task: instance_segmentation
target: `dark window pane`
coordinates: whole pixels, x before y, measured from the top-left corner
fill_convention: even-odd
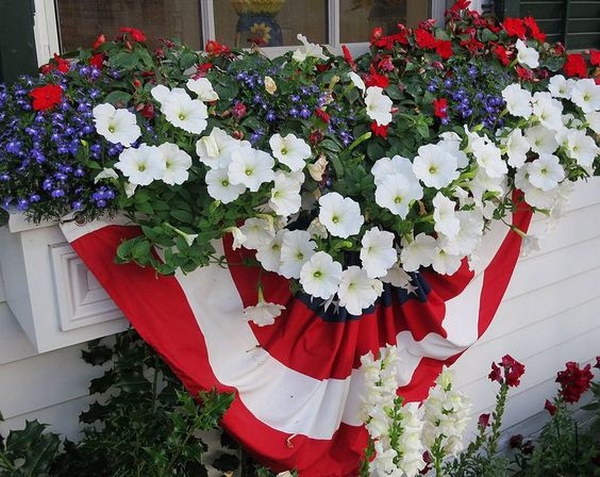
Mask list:
[[[200,0],[56,0],[60,29],[60,35],[63,52],[74,50],[81,46],[89,46],[100,32],[111,38],[116,35],[121,26],[139,28],[145,32],[151,45],[156,46],[158,38],[178,38],[191,47],[201,49],[202,43]]]
[[[327,43],[328,39],[327,31],[328,27],[327,0],[219,0],[214,2],[216,40],[227,45],[243,47],[249,46],[248,39],[261,38],[264,42],[263,46],[290,46],[299,45],[296,35],[302,32],[312,43]]]
[[[414,27],[420,22],[429,18],[430,13],[429,9],[430,1],[424,0],[340,0],[341,19],[340,34],[341,43],[362,42],[367,42],[374,27],[383,27],[385,34],[397,33],[397,24],[402,23],[410,27]]]

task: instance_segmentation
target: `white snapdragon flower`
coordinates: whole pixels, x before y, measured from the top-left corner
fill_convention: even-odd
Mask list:
[[[275,235],[275,231],[267,219],[253,217],[252,218],[248,218],[240,228],[240,232],[247,238],[243,244],[244,248],[257,250],[269,243]]]
[[[392,116],[391,112],[393,104],[392,100],[390,98],[383,94],[383,88],[374,86],[367,88],[365,100],[367,111],[367,116],[381,126],[388,125],[392,120]]]
[[[283,243],[283,239],[288,230],[282,229],[277,232],[271,240],[258,248],[256,254],[256,258],[261,264],[263,269],[273,272],[279,273],[281,265],[281,248]]]
[[[599,111],[595,111],[593,112],[587,113],[585,114],[585,118],[589,128],[596,134],[600,134],[600,113]]]
[[[297,137],[291,133],[283,137],[278,133],[271,136],[269,143],[273,153],[273,156],[281,163],[289,167],[291,171],[299,171],[304,168],[306,160],[311,157],[312,153],[311,149],[308,143],[302,139]]]
[[[422,267],[426,267],[430,266],[433,260],[437,246],[436,240],[432,237],[423,233],[420,233],[410,242],[405,239],[402,240],[402,247],[400,255],[400,260],[402,264],[402,268],[408,272],[413,272],[417,271]]]
[[[191,98],[183,88],[175,88],[171,90],[161,85],[153,88],[151,92],[154,98],[161,103],[161,110],[168,122],[177,127],[193,134],[200,134],[206,129],[207,125],[208,111],[206,105],[200,100]]]
[[[408,176],[400,173],[396,173],[387,176],[377,185],[375,195],[375,200],[378,205],[389,210],[403,219],[407,216],[413,201],[423,198],[423,190],[411,170]]]
[[[331,235],[342,238],[347,238],[358,233],[364,222],[364,218],[361,213],[359,204],[350,198],[345,198],[336,192],[330,192],[319,199],[320,209],[318,219],[326,228]]]
[[[284,235],[281,250],[281,264],[279,273],[287,278],[300,278],[300,274],[303,266],[315,254],[316,244],[311,238],[310,234],[304,230],[289,231]]]
[[[589,113],[600,110],[600,85],[597,85],[594,80],[590,78],[577,80],[572,90],[571,101],[581,108],[584,113]]]
[[[162,178],[165,171],[165,165],[161,154],[156,146],[149,146],[145,144],[141,144],[138,149],[128,148],[123,150],[119,156],[119,160],[114,167],[120,170],[128,179],[130,183],[141,186],[148,185],[154,181]]]
[[[205,180],[206,181],[208,194],[213,198],[220,201],[224,204],[230,203],[237,199],[246,190],[246,186],[242,184],[233,184],[230,182],[227,169],[211,169],[206,173]]]
[[[376,279],[369,278],[366,271],[357,266],[351,266],[342,272],[342,277],[338,292],[340,306],[344,307],[351,315],[360,316],[363,310],[373,305],[384,289],[382,282]]]
[[[539,67],[539,54],[537,50],[533,48],[529,47],[519,38],[516,43],[517,53],[517,61],[521,64],[525,65],[533,69]]]
[[[401,410],[401,421],[403,430],[398,440],[398,447],[401,455],[398,465],[399,470],[404,473],[407,477],[416,477],[426,466],[423,456],[425,450],[421,440],[421,435],[423,426],[423,422],[419,417],[419,403],[412,402],[404,405]]]
[[[356,73],[352,71],[348,73],[348,75],[351,81],[363,94],[364,95],[366,91],[366,86],[364,82],[360,76]]]
[[[301,206],[301,197],[300,192],[302,183],[282,173],[276,173],[274,181],[274,186],[271,192],[271,197],[269,201],[269,205],[277,215],[286,217],[295,213],[298,212]]]
[[[172,185],[178,185],[184,183],[189,177],[189,170],[192,165],[192,159],[190,155],[181,149],[175,144],[166,142],[158,146],[158,152],[160,153],[165,165],[164,173],[161,179],[167,184]]]
[[[396,155],[391,158],[385,157],[378,159],[374,164],[371,170],[371,173],[374,177],[375,184],[378,185],[382,182],[389,176],[395,174],[401,174],[410,179],[417,180],[412,169],[412,162],[407,158],[397,155]]]
[[[556,132],[548,129],[542,125],[539,125],[528,128],[525,132],[525,137],[528,141],[533,151],[539,154],[553,154],[559,146],[556,136]]]
[[[508,170],[506,163],[502,158],[500,149],[492,143],[486,143],[482,140],[473,141],[472,147],[471,145],[472,152],[476,159],[478,165],[483,168],[488,176],[494,178],[498,178],[507,174]]]
[[[312,57],[325,60],[328,58],[323,54],[323,48],[319,45],[313,43],[309,43],[305,35],[299,34],[298,33],[297,38],[303,45],[294,51],[292,58],[296,61],[300,63],[304,62],[307,58]]]
[[[228,167],[228,172],[230,180],[232,184],[242,184],[249,188],[251,192],[256,192],[262,184],[274,180],[274,175],[273,168],[275,164],[274,158],[269,154],[263,151],[249,147],[241,147],[232,152],[231,157],[231,161]]]
[[[233,152],[243,147],[250,147],[250,143],[246,141],[238,141],[227,134],[224,130],[214,127],[209,136],[204,136],[197,141],[196,146],[196,152],[201,162],[210,168],[222,169],[228,167],[231,161]]]
[[[571,129],[566,132],[566,149],[569,156],[575,159],[580,166],[585,167],[591,167],[595,159],[600,153],[600,149],[593,138],[589,136],[583,130]]]
[[[527,154],[530,150],[531,146],[527,140],[523,135],[522,131],[519,127],[510,132],[505,141],[506,151],[508,158],[508,164],[516,169],[524,165],[527,159]]]
[[[342,265],[334,260],[330,255],[325,252],[321,251],[314,254],[302,267],[300,273],[300,282],[305,292],[315,297],[321,298],[326,300],[332,297],[337,292],[342,276]]]
[[[426,186],[433,187],[440,189],[446,186],[459,177],[458,165],[456,156],[452,155],[444,154],[444,148],[434,144],[429,144],[419,147],[417,156],[413,162],[413,171],[416,177],[422,181]]]
[[[361,242],[362,246],[360,253],[360,258],[363,266],[366,271],[369,278],[379,278],[385,276],[390,268],[397,262],[398,258],[396,251],[393,245],[394,237],[393,233],[386,231],[381,231],[377,228],[372,228],[364,234]]]
[[[369,462],[369,470],[371,475],[380,476],[394,476],[396,477],[402,475],[394,462],[397,456],[397,452],[391,447],[384,448],[383,444],[381,440],[377,440],[374,442],[375,456],[371,462]]]
[[[506,104],[506,108],[511,115],[528,119],[532,113],[532,96],[530,92],[522,88],[520,84],[514,83],[504,88],[502,92],[502,96]]]
[[[201,101],[206,102],[211,102],[219,100],[218,93],[214,89],[212,84],[209,79],[205,78],[199,78],[197,79],[189,79],[186,84],[187,88],[191,91],[195,93]]]
[[[561,181],[565,179],[565,172],[562,166],[560,165],[558,156],[552,155],[540,155],[538,159],[528,164],[528,168],[529,180],[532,185],[544,191],[548,191],[556,188]]]
[[[106,103],[95,106],[92,112],[96,129],[96,131],[110,142],[116,144],[120,144],[127,147],[132,145],[141,135],[141,130],[137,124],[136,115],[125,109],[115,109],[111,104]]]
[[[558,98],[570,99],[575,80],[571,79],[567,79],[562,75],[556,75],[552,76],[549,82],[548,89],[550,93],[553,97]]]
[[[451,239],[457,235],[460,229],[460,222],[456,214],[455,208],[456,206],[455,202],[444,195],[440,192],[438,192],[432,201],[434,208],[433,216],[434,222],[434,227],[435,231]]]
[[[539,120],[542,125],[551,130],[555,131],[559,131],[563,128],[562,115],[563,106],[559,100],[553,98],[551,94],[546,92],[536,92],[533,97],[533,115]]]

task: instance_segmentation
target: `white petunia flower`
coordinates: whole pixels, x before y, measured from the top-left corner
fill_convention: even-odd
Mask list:
[[[563,106],[559,100],[553,98],[550,93],[544,92],[536,92],[533,97],[533,114],[540,122],[545,127],[554,131],[559,131],[563,128],[562,115]]]
[[[167,101],[169,97],[173,94],[186,94],[185,90],[181,88],[175,88],[172,90],[167,87],[168,86],[162,85],[157,85],[151,89],[151,94],[155,100],[162,104]]]
[[[378,185],[387,177],[394,174],[403,174],[406,178],[416,180],[416,177],[412,169],[412,164],[410,160],[398,155],[394,155],[392,158],[386,157],[381,158],[375,162],[371,170],[371,174],[374,176],[376,185]]]
[[[516,43],[517,53],[517,61],[521,64],[525,65],[533,69],[539,67],[539,54],[537,50],[533,48],[529,47],[519,38]]]
[[[384,126],[388,125],[392,120],[392,116],[391,112],[393,104],[392,100],[383,94],[383,88],[374,86],[367,88],[365,100],[367,111],[367,115],[379,125]]]
[[[597,134],[600,134],[600,112],[596,111],[588,113],[586,113],[585,116],[588,127]]]
[[[315,163],[309,164],[307,166],[308,171],[312,179],[319,182],[323,179],[323,176],[327,168],[328,164],[327,159],[325,155],[320,155],[318,159]]]
[[[188,179],[189,175],[188,171],[192,164],[191,156],[186,152],[182,150],[175,144],[166,142],[157,147],[161,155],[165,165],[165,169],[162,179],[166,184],[173,185],[178,185],[183,183]]]
[[[549,191],[545,191],[532,185],[529,179],[529,172],[530,162],[516,172],[515,177],[515,187],[523,192],[525,196],[525,201],[532,206],[542,210],[549,210],[553,207],[560,187]]]
[[[119,177],[116,171],[112,168],[103,168],[103,169],[100,173],[95,176],[94,181],[95,184],[99,182],[100,180],[109,179],[117,179],[117,181]]]
[[[273,157],[267,153],[263,151],[249,147],[241,147],[232,152],[231,157],[231,162],[228,167],[229,178],[232,184],[242,184],[249,188],[251,192],[256,192],[262,184],[274,180],[274,175],[273,168],[275,164]]]
[[[281,248],[283,243],[283,239],[288,230],[282,229],[276,233],[276,235],[267,243],[265,245],[258,248],[256,254],[256,258],[261,264],[264,269],[268,271],[279,273],[281,265]]]
[[[265,302],[261,289],[259,292],[259,300],[257,304],[258,305],[246,307],[243,311],[243,318],[247,321],[251,321],[261,327],[273,324],[278,316],[280,316],[282,311],[285,310],[285,306],[273,303]]]
[[[590,167],[593,163],[595,159],[600,153],[600,149],[593,138],[585,134],[585,131],[573,129],[569,129],[566,134],[566,149],[569,156],[575,159],[580,166],[585,167]]]
[[[201,162],[211,168],[215,168],[220,169],[228,167],[231,161],[232,153],[242,147],[250,147],[250,143],[246,141],[238,141],[227,134],[224,130],[214,127],[210,134],[199,139],[196,144],[196,152]]]
[[[419,147],[418,151],[418,155],[413,162],[413,170],[416,177],[422,181],[426,186],[433,187],[440,189],[446,186],[459,177],[458,165],[456,156],[452,155],[444,154],[444,148],[434,144],[430,144]]]
[[[565,172],[562,166],[560,165],[558,156],[553,155],[540,155],[539,158],[528,165],[529,180],[532,185],[544,191],[548,191],[556,188],[561,181],[565,179]]]
[[[362,314],[363,310],[373,305],[384,289],[382,282],[376,279],[369,278],[366,271],[357,266],[351,266],[342,272],[342,277],[338,292],[339,304],[343,307],[352,315],[358,316]]]
[[[330,255],[325,252],[321,251],[314,254],[309,261],[304,264],[300,272],[300,282],[305,292],[315,297],[321,298],[326,300],[332,297],[337,292],[342,276],[342,265],[334,260]]]
[[[233,237],[232,250],[236,250],[243,246],[247,239],[243,232],[237,227],[230,227],[224,230],[225,233],[231,233]]]
[[[240,232],[247,238],[243,244],[244,248],[257,250],[269,243],[275,235],[275,232],[268,220],[260,218],[248,218],[240,228]]]
[[[110,142],[116,144],[120,144],[127,147],[132,145],[141,135],[141,130],[137,124],[136,115],[125,109],[115,109],[111,104],[105,103],[95,106],[92,112],[97,132]]]
[[[510,132],[505,141],[506,149],[506,153],[508,157],[508,164],[516,169],[520,167],[527,161],[527,154],[530,150],[531,146],[527,140],[523,135],[522,131],[519,127]]]
[[[476,209],[471,211],[458,211],[456,214],[460,223],[459,233],[449,240],[446,236],[441,236],[441,248],[449,254],[457,256],[465,256],[470,254],[480,245],[485,224],[482,212],[481,210]]]
[[[418,181],[414,176],[411,170],[410,177],[400,173],[396,173],[387,176],[377,185],[375,195],[375,200],[378,205],[389,210],[394,214],[400,216],[403,220],[407,215],[414,200],[420,200],[423,196],[423,190]]]
[[[558,98],[570,99],[575,80],[571,79],[567,79],[562,75],[556,75],[552,76],[549,82],[548,89],[550,93],[553,97]]]
[[[396,262],[388,271],[385,276],[381,277],[381,281],[384,283],[388,283],[397,288],[402,288],[406,290],[409,290],[414,287],[411,282],[411,277],[402,267],[399,262]]]
[[[241,184],[231,184],[229,178],[227,169],[211,169],[206,173],[205,182],[206,180],[208,194],[213,198],[220,201],[224,204],[230,203],[237,199],[246,190],[246,186]]]
[[[472,152],[476,159],[478,165],[483,168],[488,176],[494,178],[502,177],[507,174],[508,170],[507,166],[504,160],[502,160],[500,148],[491,143],[487,144],[481,140],[476,140],[472,145]]]
[[[125,182],[127,183],[124,183],[124,190],[127,198],[131,198],[134,195],[136,190],[138,186],[137,184],[133,184],[129,182]]]
[[[287,278],[300,278],[300,274],[303,266],[315,254],[316,244],[311,238],[310,234],[304,230],[289,231],[284,235],[281,250],[281,264],[279,273]]]
[[[138,149],[128,148],[122,151],[119,157],[119,161],[113,166],[120,170],[128,179],[130,183],[141,186],[151,184],[154,180],[158,180],[163,177],[165,170],[165,165],[161,154],[156,146],[149,146],[143,143]]]
[[[199,78],[197,79],[189,79],[186,84],[187,88],[191,91],[195,93],[201,101],[206,102],[211,102],[219,100],[219,97],[217,93],[214,89],[211,82],[206,78]]]
[[[455,212],[456,203],[441,193],[438,192],[432,201],[434,208],[433,216],[434,222],[434,227],[435,231],[446,236],[447,238],[452,239],[459,233],[460,227],[460,222]]]
[[[397,262],[398,258],[396,251],[393,245],[394,237],[393,233],[386,231],[381,231],[377,228],[372,228],[364,234],[361,242],[362,246],[360,253],[360,257],[363,267],[366,271],[369,278],[379,278],[385,276],[390,268]]]
[[[584,113],[589,113],[600,110],[600,85],[597,85],[594,80],[590,78],[577,80],[572,90],[571,101],[581,108]]]
[[[319,45],[313,43],[309,43],[306,37],[301,34],[297,34],[297,39],[304,44],[293,52],[292,58],[296,61],[300,63],[304,62],[307,58],[312,57],[325,60],[328,58],[323,54],[323,48]]]
[[[455,157],[458,169],[461,169],[465,167],[469,164],[469,160],[465,152],[460,149],[461,144],[462,140],[456,133],[451,133],[447,132],[442,134],[443,140],[436,144],[443,150],[446,155],[451,155]]]
[[[365,94],[366,90],[366,86],[364,82],[360,76],[356,73],[352,71],[348,73],[348,75],[353,84],[364,94]]]
[[[364,222],[364,218],[361,213],[359,204],[350,198],[345,198],[336,192],[330,192],[319,199],[320,209],[318,219],[326,228],[331,235],[342,238],[347,238],[358,233]]]
[[[153,96],[161,102],[161,110],[168,122],[177,127],[193,134],[200,134],[206,129],[207,125],[208,112],[206,106],[202,101],[191,98],[182,88],[175,88],[165,95],[164,90],[160,90],[157,95],[153,93]],[[152,91],[156,91],[157,86]]]
[[[270,139],[269,143],[273,153],[273,156],[281,163],[289,167],[291,171],[299,171],[304,168],[306,160],[311,157],[312,153],[311,148],[307,142],[291,133],[283,137],[279,134],[274,134]]]
[[[418,271],[420,267],[426,267],[431,265],[437,246],[436,240],[432,237],[423,233],[420,233],[410,242],[404,239],[402,241],[402,247],[400,256],[400,260],[402,264],[402,268],[408,272]]]
[[[530,92],[522,88],[519,84],[515,83],[505,87],[502,92],[502,96],[506,104],[506,108],[511,115],[528,119],[532,113],[532,104],[531,106],[532,96]]]
[[[500,196],[507,192],[507,181],[506,177],[502,177],[492,178],[487,175],[484,169],[478,168],[475,176],[469,183],[467,187],[472,193],[475,205],[479,207],[484,206],[483,201],[483,196],[487,193],[491,192],[496,196]]]
[[[556,132],[549,129],[541,125],[528,128],[525,132],[525,137],[528,141],[533,151],[539,154],[553,154],[559,146],[558,142],[556,138]]]
[[[302,183],[289,177],[282,173],[276,173],[274,181],[274,186],[271,192],[271,197],[269,201],[269,205],[277,215],[286,217],[295,213],[298,212],[301,206],[301,197],[300,192]]]

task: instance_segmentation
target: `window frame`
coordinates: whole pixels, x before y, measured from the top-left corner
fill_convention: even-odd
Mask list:
[[[34,0],[35,8],[34,31],[37,56],[39,65],[46,64],[53,54],[60,52],[60,37],[58,11],[55,0]],[[329,42],[325,45],[334,54],[341,54],[340,31],[340,0],[328,0],[328,34]],[[214,0],[200,0],[202,34],[204,45],[209,40],[215,38],[216,27],[214,13]],[[429,0],[429,16],[442,24],[447,0]],[[263,47],[264,53],[271,57],[275,57],[296,48],[295,46]],[[356,43],[345,43],[353,54],[364,53],[368,48],[368,42],[360,42]],[[481,0],[476,0],[472,3],[477,7]]]

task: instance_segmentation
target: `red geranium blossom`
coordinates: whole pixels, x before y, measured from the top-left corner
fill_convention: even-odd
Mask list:
[[[529,69],[518,65],[514,67],[518,75],[523,81],[528,82],[533,81],[535,78],[534,72]]]
[[[503,65],[507,66],[510,62],[508,55],[508,52],[504,46],[500,45],[497,45],[493,47],[492,51],[494,54]]]
[[[548,411],[551,416],[555,415],[555,414],[557,410],[556,406],[548,400],[545,401],[544,409]]]
[[[482,50],[483,49],[485,45],[481,42],[479,41],[475,38],[471,38],[468,40],[464,40],[461,42],[461,46],[463,46],[472,54],[476,53],[478,50]]]
[[[451,8],[450,10],[451,12],[455,12],[466,9],[470,6],[471,2],[470,0],[457,0]]]
[[[205,50],[207,52],[215,56],[221,56],[221,55],[229,53],[230,51],[229,47],[228,47],[213,40],[209,40],[206,45]]]
[[[419,48],[428,49],[432,49],[436,47],[437,42],[433,34],[428,31],[421,28],[418,28],[415,32],[415,37],[416,43]]]
[[[387,138],[388,132],[388,126],[386,125],[378,125],[377,122],[372,122],[371,125],[371,130],[375,136],[385,138]]]
[[[442,118],[446,118],[448,114],[447,115],[448,104],[447,99],[443,98],[439,99],[437,99],[433,101],[434,113],[436,117]]]
[[[578,77],[583,78],[587,77],[587,68],[585,60],[582,54],[568,54],[566,62],[563,68],[565,74],[569,77]]]
[[[556,381],[561,385],[561,389],[559,393],[567,403],[574,403],[578,402],[582,394],[588,390],[593,376],[591,369],[591,365],[587,364],[582,370],[576,362],[566,362],[566,369],[557,373]]]
[[[389,87],[389,79],[387,76],[379,74],[372,65],[371,65],[369,74],[365,76],[364,80],[367,87],[377,86],[383,88]]]
[[[529,29],[531,36],[532,37],[542,43],[546,42],[546,34],[541,31],[536,21],[533,17],[529,16],[523,19],[523,22]]]
[[[516,36],[522,39],[526,39],[526,31],[524,23],[522,19],[518,18],[506,18],[502,24],[505,30],[509,36]]]
[[[50,109],[61,102],[63,91],[61,87],[57,85],[48,85],[36,88],[31,91],[30,95],[33,99],[33,109],[37,111]]]
[[[600,51],[594,50],[596,51],[590,51],[590,63],[594,66],[600,66]]]
[[[101,53],[100,53],[93,55],[89,60],[89,64],[93,66],[98,69],[102,69],[104,61],[104,55]]]
[[[444,59],[449,59],[453,54],[452,45],[451,41],[442,40],[438,40],[436,44],[436,52],[438,55]]]
[[[46,74],[52,71],[56,70],[65,73],[70,70],[71,64],[68,60],[61,58],[58,54],[54,53],[53,57],[48,64],[41,66],[40,69],[43,74]]]
[[[96,39],[92,45],[92,49],[96,49],[100,46],[106,42],[106,38],[104,34],[100,34]]]
[[[131,39],[137,42],[143,42],[147,40],[146,36],[143,31],[135,28],[129,27],[122,27],[121,26],[120,31],[124,33],[128,33],[130,35]]]

